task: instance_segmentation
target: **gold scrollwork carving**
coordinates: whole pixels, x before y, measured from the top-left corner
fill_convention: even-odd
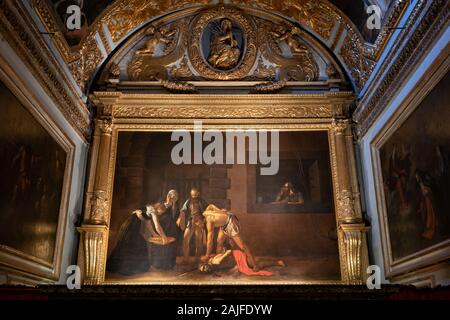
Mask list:
[[[103,279],[103,268],[105,257],[105,245],[107,228],[106,226],[102,227],[86,225],[78,229],[82,236],[84,268],[84,284],[89,285],[95,285],[100,283]]]
[[[360,89],[367,79],[368,73],[372,70],[374,63],[363,55],[366,55],[373,59],[372,55],[366,52],[362,38],[349,19],[340,12],[335,6],[324,0],[285,0],[281,1],[265,0],[246,0],[242,1],[230,1],[238,8],[252,7],[258,9],[264,9],[297,20],[302,26],[306,27],[326,40],[330,40],[330,47],[337,43],[337,36],[331,40],[336,23],[340,23],[339,36],[345,30],[347,34],[351,34],[359,57],[354,61],[348,58],[353,54],[347,54],[345,62],[347,70],[358,77],[354,82]],[[81,53],[84,67],[82,82],[86,82],[98,67],[98,58],[101,54],[89,54],[87,47],[95,46],[95,38],[96,34],[102,35],[103,25],[107,25],[113,41],[116,44],[134,29],[152,19],[166,13],[183,8],[190,10],[212,3],[206,0],[199,1],[189,0],[144,1],[140,0],[131,0],[129,1],[116,1],[91,25],[89,34],[83,39]],[[222,72],[208,75],[207,79],[216,80],[223,80],[243,78],[244,74],[240,77],[232,77],[233,73]],[[138,80],[150,80],[167,79],[155,73],[152,77],[145,77]],[[297,70],[289,72],[297,77],[305,72]],[[229,71],[237,72],[246,65],[241,62],[240,66]],[[208,73],[208,65],[199,68]],[[198,64],[206,63],[203,59],[199,59]],[[351,48],[347,47],[344,51],[351,52]],[[358,69],[362,70],[358,76]],[[384,40],[389,36],[383,36]],[[281,78],[277,80],[287,80]],[[347,65],[348,61],[352,64]]]
[[[178,93],[195,93],[198,91],[197,90],[194,85],[185,82],[179,81],[173,81],[161,80],[163,87],[167,89],[171,92]]]
[[[341,135],[344,134],[347,129],[349,125],[348,121],[344,120],[334,120],[332,124],[332,127],[334,131],[337,135]]]
[[[341,235],[345,259],[344,263],[345,275],[344,279],[346,283],[357,285],[362,284],[365,277],[363,270],[367,265],[367,251],[365,246],[367,227],[362,223],[343,223],[339,225],[339,231]]]
[[[258,59],[257,66],[253,73],[245,78],[245,80],[250,81],[259,81],[263,80],[264,81],[275,82],[278,76],[278,66],[273,64],[274,63],[265,62],[261,53]]]
[[[82,57],[82,69],[83,75],[82,79],[84,84],[88,80],[89,75],[92,74],[102,60],[103,59],[103,55],[99,48],[95,38],[93,38],[86,42],[83,46],[81,50],[83,52]],[[84,90],[84,86],[80,89]]]
[[[341,120],[349,117],[349,111],[350,107],[349,103],[340,103],[333,105],[333,118],[335,119],[339,119]],[[343,129],[341,130],[345,130],[345,126],[344,124],[342,125]],[[338,131],[341,129],[337,129]]]
[[[142,24],[148,19],[159,15],[165,12],[171,11],[191,5],[204,5],[208,4],[209,0],[176,0],[154,1],[148,1],[136,0],[128,1],[122,1],[115,6],[113,5],[110,12],[101,19],[101,22],[106,22],[113,41],[117,42],[137,26]]]
[[[283,9],[290,12],[295,12],[295,16],[299,22],[307,26],[318,34],[325,39],[329,39],[331,35],[331,32],[335,24],[338,20],[338,16],[336,16],[331,8],[320,1],[300,0],[295,1],[285,1],[283,5]]]
[[[340,224],[340,231],[343,235],[343,241],[345,253],[345,259],[346,279],[345,279],[348,284],[353,284],[355,285],[362,284],[363,278],[362,267],[366,264],[363,257],[363,249],[364,251],[363,242],[365,239],[365,233],[367,229],[364,224]]]
[[[188,60],[186,56],[182,56],[184,57],[180,60],[178,65],[173,65],[168,67],[167,70],[169,77],[174,80],[191,80],[195,79],[195,77],[188,65]]]
[[[344,42],[341,48],[340,53],[347,66],[348,67],[354,81],[359,89],[363,87],[365,83],[368,79],[371,72],[374,66],[374,62],[365,57],[363,53],[361,45],[360,40],[356,33],[350,33],[344,40]]]
[[[273,93],[278,91],[282,89],[286,86],[286,81],[279,81],[277,82],[271,82],[259,84],[254,86],[254,87],[252,90],[252,92],[257,93]]]
[[[101,134],[108,134],[110,135],[112,131],[112,121],[108,119],[99,119],[101,120],[96,120],[96,124]]]
[[[264,21],[259,23],[259,27],[264,31],[260,33],[259,43],[262,44],[262,51],[275,63],[280,66],[280,72],[279,79],[282,81],[312,81],[317,79],[319,75],[319,68],[309,48],[299,39],[306,34],[301,29],[293,25],[287,24],[278,25],[271,22]],[[285,43],[290,52],[288,56],[286,56],[280,46],[281,43]]]
[[[183,56],[187,42],[186,36],[187,32],[186,26],[183,22],[179,22],[170,27],[166,25],[157,29],[151,25],[147,30],[147,36],[150,32],[150,37],[144,46],[135,52],[135,54],[128,66],[128,75],[131,80],[136,80],[155,81],[165,79],[170,75],[171,68],[166,68],[166,66],[171,64],[178,60]],[[164,47],[162,51],[162,55],[155,56],[155,49],[160,43],[164,43]]]
[[[116,64],[114,63],[110,66],[109,71],[107,76],[107,80],[119,79],[120,78],[121,70],[119,66]]]
[[[129,32],[136,26],[143,23],[146,19],[154,14],[156,15],[161,9],[158,1],[124,1],[120,3],[118,8],[109,15],[108,15],[103,18],[107,24],[113,41],[116,42]]]
[[[230,107],[224,107],[200,106],[202,107],[190,106],[189,108],[182,106],[165,107],[133,106],[119,106],[115,106],[114,113],[115,118],[171,118],[175,117],[180,118],[209,118],[211,114],[215,114],[217,118],[306,118],[313,118],[317,117],[322,118],[330,117],[332,113],[330,107],[317,105],[305,106],[262,106]]]
[[[94,192],[87,195],[90,202],[90,217],[89,222],[93,224],[106,224],[106,217],[108,206],[107,191],[98,190]]]
[[[353,195],[351,191],[347,190],[342,190],[338,196],[337,199],[337,203],[338,213],[341,219],[347,222],[357,221],[362,219],[358,219],[354,206],[355,204],[355,200]]]

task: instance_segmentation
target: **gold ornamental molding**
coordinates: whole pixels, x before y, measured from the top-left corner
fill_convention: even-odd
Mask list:
[[[54,14],[47,1],[43,0],[33,0],[33,5],[39,17],[43,23],[48,33],[52,34],[53,41],[63,57],[66,63],[70,63],[81,58],[80,53],[77,51],[72,49],[67,42],[57,23],[57,19]]]
[[[378,35],[373,45],[366,46],[366,55],[372,58],[373,60],[378,61],[387,43],[393,34],[392,29],[396,27],[403,16],[410,2],[409,0],[396,0],[392,6],[385,19],[386,19],[379,34]]]
[[[340,50],[336,49],[335,53],[340,56],[352,78],[357,74],[354,70],[359,70],[362,66],[366,67],[361,77],[353,80],[360,90],[368,77],[367,73],[373,64],[366,60],[364,56],[364,41],[359,32],[350,20],[340,11],[326,0],[266,1],[245,0],[243,1],[231,1],[232,4],[241,9],[262,9],[276,15],[287,17],[295,21],[314,34],[326,45],[333,40],[333,30],[338,24],[342,24],[347,32],[353,36],[344,42],[352,46],[352,50],[345,54],[341,55]],[[117,1],[93,24],[91,33],[87,36],[86,41],[90,38],[94,37],[96,32],[100,30],[103,24],[107,25],[114,43],[120,43],[132,31],[144,23],[161,14],[183,8],[201,8],[209,4],[214,4],[216,1],[161,1],[157,4],[140,0],[132,0],[125,3]],[[88,65],[84,69],[86,79],[91,78],[95,68],[86,61]]]
[[[166,107],[128,106],[120,106],[114,107],[114,116],[120,118],[173,118],[174,113],[180,118],[190,118],[194,119],[203,118],[208,118],[210,114],[218,113],[217,118],[223,119],[232,118],[283,118],[287,116],[290,118],[326,118],[331,117],[332,111],[330,107],[322,106],[297,106],[249,107],[222,107],[218,106],[214,107],[190,107],[187,110],[184,106]]]
[[[397,0],[387,18],[386,23],[374,45],[367,45],[359,32],[349,18],[330,2],[325,0],[282,0],[278,1],[256,0],[231,0],[227,3],[244,10],[263,11],[295,21],[318,38],[325,45],[338,56],[358,89],[362,88],[391,35],[388,28],[396,25],[407,7],[408,1],[404,0]],[[99,16],[89,28],[89,32],[78,47],[70,48],[60,32],[56,32],[53,38],[56,46],[67,63],[74,77],[83,90],[86,82],[90,80],[104,58],[97,42],[98,37],[108,54],[136,29],[154,19],[172,12],[179,12],[183,9],[193,12],[216,5],[218,1],[208,0],[169,0],[155,1],[133,0],[116,0]],[[49,11],[48,5],[42,0],[33,0],[34,7],[49,32],[54,32],[56,26],[55,19]],[[342,37],[344,41],[342,45],[338,46]]]
[[[276,98],[258,94],[250,95],[200,95],[178,94],[141,94],[110,92],[96,92],[91,95],[91,99],[97,106],[101,116],[110,116],[116,121],[123,119],[168,119],[172,118],[189,119],[208,119],[213,115],[217,119],[274,119],[281,118],[290,119],[313,118],[331,119],[335,117],[348,117],[348,108],[342,106],[352,104],[354,94],[350,92],[340,92],[321,94],[299,94],[295,95],[279,94]],[[107,110],[104,114],[105,105]]]
[[[356,128],[356,133],[359,138],[364,136],[380,114],[404,84],[404,82],[415,68],[419,65],[421,60],[429,49],[432,43],[445,28],[449,20],[450,8],[447,0],[442,0],[430,1],[422,0],[417,3],[406,24],[401,37],[397,38],[390,52],[380,66],[379,70],[383,71],[376,74],[368,87],[366,92],[359,103],[353,115],[353,120],[357,123]]]
[[[42,87],[45,92],[54,102],[66,119],[85,141],[90,134],[90,122],[88,110],[76,91],[74,86],[61,65],[54,57],[25,8],[21,1],[0,1],[0,33],[21,59]]]

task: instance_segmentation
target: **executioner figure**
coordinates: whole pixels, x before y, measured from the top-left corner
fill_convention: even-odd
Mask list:
[[[190,192],[190,197],[185,202],[180,211],[180,216],[177,223],[182,230],[184,230],[183,247],[183,252],[184,262],[188,262],[190,247],[190,243],[193,235],[195,235],[195,256],[200,257],[202,253],[203,245],[205,241],[205,220],[202,214],[208,205],[208,204],[200,195],[198,188],[192,188]]]
[[[224,253],[224,241],[228,238],[243,254],[246,258],[248,265],[253,271],[258,272],[259,267],[252,253],[247,245],[241,237],[240,224],[237,218],[233,213],[229,212],[225,209],[221,209],[213,205],[209,205],[203,213],[206,220],[207,236],[207,246],[206,255],[201,258],[201,262],[207,262],[213,255],[213,243],[215,228],[219,228],[217,239],[216,253]]]

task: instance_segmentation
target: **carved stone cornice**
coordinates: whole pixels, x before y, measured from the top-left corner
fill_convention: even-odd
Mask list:
[[[23,6],[20,1],[0,1],[0,32],[7,42],[16,52],[42,87],[45,92],[55,103],[67,120],[80,135],[83,139],[87,139],[90,133],[90,123],[88,110],[72,86],[70,80],[65,77],[65,72],[55,59],[43,40],[41,35],[32,21],[31,18]]]
[[[360,138],[365,134],[401,87],[411,73],[416,68],[434,40],[448,22],[450,9],[446,0],[437,0],[432,2],[426,1],[419,1],[413,11],[400,38],[398,38],[390,52],[380,67],[379,71],[371,82],[360,102],[353,116],[354,121],[357,123],[356,130],[357,136]]]

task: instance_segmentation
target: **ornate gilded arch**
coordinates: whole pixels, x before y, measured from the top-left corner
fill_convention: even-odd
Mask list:
[[[272,93],[289,86],[291,92],[296,87],[317,87],[349,89],[348,80],[343,69],[332,53],[313,36],[289,20],[267,12],[244,9],[231,5],[224,5],[192,10],[182,10],[152,21],[144,25],[121,43],[109,57],[95,81],[95,90],[111,89],[131,89],[137,86],[163,87],[170,92],[195,92],[197,87],[212,85],[211,82],[222,82],[221,85],[229,88],[234,83],[241,89],[246,86],[253,93]],[[229,23],[237,44],[227,52],[231,56],[224,56],[217,60],[213,55],[214,37],[222,32],[222,23]]]
[[[280,1],[266,0],[246,0],[212,1],[204,0],[200,1],[186,0],[150,1],[135,0],[125,1],[117,0],[104,11],[90,27],[90,31],[79,46],[80,58],[71,62],[69,66],[80,86],[84,88],[86,83],[90,81],[103,62],[118,46],[143,25],[174,12],[185,10],[193,11],[220,3],[227,5],[233,5],[241,9],[266,12],[283,17],[297,24],[310,33],[333,53],[343,66],[356,90],[360,90],[367,80],[379,52],[377,48],[367,48],[361,35],[349,18],[333,5],[325,0],[284,0]]]

